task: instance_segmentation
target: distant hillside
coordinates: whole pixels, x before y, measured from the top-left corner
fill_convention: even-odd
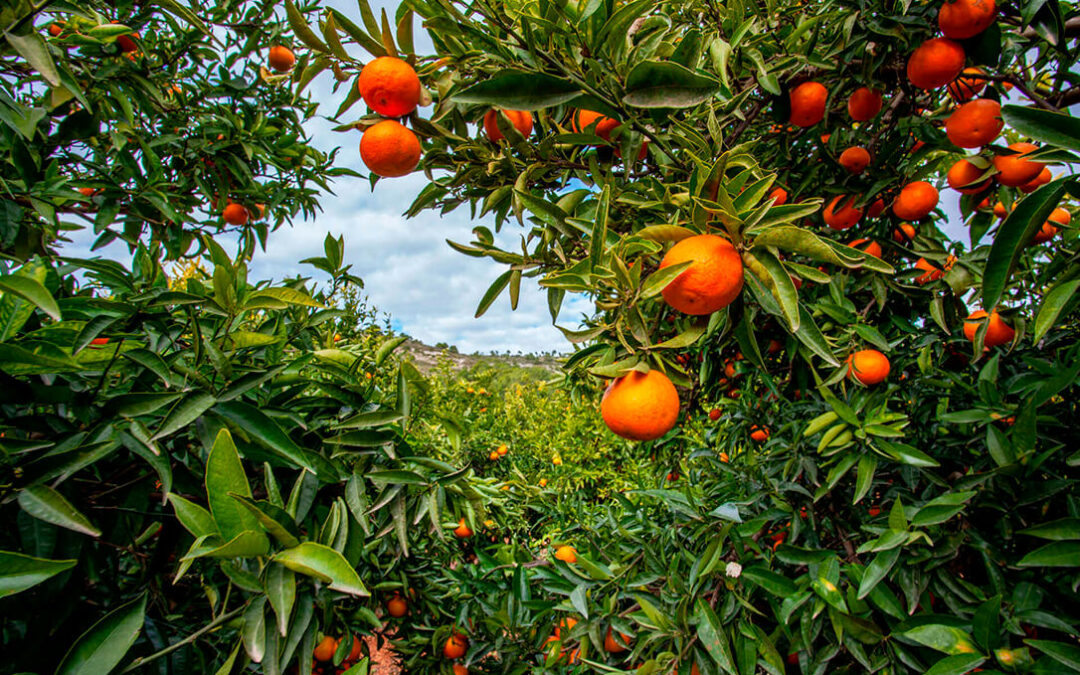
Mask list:
[[[502,364],[520,368],[539,368],[556,374],[560,369],[560,357],[529,355],[500,355],[496,354],[478,355],[461,354],[451,348],[434,347],[409,338],[398,349],[398,354],[407,353],[421,372],[427,374],[436,367],[441,359],[448,358],[453,364],[455,370],[467,369],[481,363]]]

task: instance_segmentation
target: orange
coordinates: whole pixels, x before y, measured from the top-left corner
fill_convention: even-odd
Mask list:
[[[761,443],[768,439],[769,435],[768,429],[762,428],[755,425],[751,427],[750,437],[753,441]]]
[[[420,101],[422,90],[420,81],[413,67],[403,60],[395,57],[382,56],[368,62],[363,68],[357,82],[360,94],[369,108],[381,115],[388,117],[401,117],[414,111]]]
[[[660,264],[660,269],[690,260],[690,264],[661,291],[666,303],[677,310],[690,315],[707,315],[726,307],[740,294],[743,284],[743,264],[740,254],[728,240],[718,235],[704,234],[689,237],[678,242],[667,252]]]
[[[873,219],[881,215],[885,208],[885,200],[878,198],[870,204],[866,212],[866,217]]]
[[[1034,234],[1030,243],[1033,245],[1043,243],[1050,240],[1058,233],[1059,229],[1056,225],[1068,225],[1071,219],[1071,214],[1066,210],[1062,208],[1057,208],[1052,213],[1039,231]]]
[[[869,166],[871,159],[868,151],[864,148],[857,146],[846,148],[839,158],[839,163],[848,171],[853,174],[860,174]]]
[[[245,225],[249,219],[249,212],[245,207],[237,203],[229,203],[222,212],[222,216],[227,224],[240,226]]]
[[[497,451],[492,451],[489,455],[489,460],[493,461],[497,460],[501,457],[500,456]]]
[[[941,6],[938,16],[938,25],[944,35],[948,38],[959,40],[970,38],[981,33],[994,23],[996,12],[995,0],[946,0]]]
[[[468,675],[469,671],[466,667],[460,664],[453,664],[452,669],[453,675]]]
[[[63,31],[63,22],[54,22],[48,25],[48,30],[49,34],[54,37],[59,36]]]
[[[1008,343],[1012,341],[1015,335],[1015,330],[1003,321],[995,309],[989,316],[983,341],[984,347],[989,348]],[[974,342],[977,331],[984,322],[978,320],[988,317],[986,310],[978,310],[969,315],[963,326],[964,335],[970,341]]]
[[[966,159],[960,159],[950,168],[947,174],[947,182],[950,187],[964,194],[973,194],[981,191],[987,187],[992,180],[988,178],[975,184],[987,172]]]
[[[546,478],[542,478],[539,482],[539,486],[543,488],[544,486],[545,488],[548,482]]]
[[[823,213],[824,221],[829,227],[835,230],[843,230],[848,229],[858,223],[863,214],[863,210],[854,206],[856,196],[847,196],[841,195],[834,198],[826,207]],[[846,199],[841,206],[840,201]]]
[[[1019,189],[1024,193],[1028,193],[1032,192],[1041,186],[1053,180],[1053,175],[1048,167],[1044,167],[1042,171],[1033,179],[1024,185],[1020,186]]]
[[[457,537],[463,539],[471,537],[473,535],[473,531],[467,526],[465,518],[461,518],[459,521],[458,527],[453,530],[453,534]]]
[[[871,89],[867,87],[860,87],[854,91],[848,99],[847,108],[852,119],[858,122],[865,122],[875,117],[881,109],[883,104],[883,100],[882,93]]]
[[[98,337],[100,338],[95,338],[91,341],[91,345],[98,346],[104,345],[109,343],[109,338],[104,338]]]
[[[821,121],[825,114],[828,91],[821,83],[811,81],[802,83],[790,92],[790,107],[791,113],[790,122],[801,127],[810,127]]]
[[[1063,208],[1056,208],[1051,214],[1048,219],[1048,222],[1055,222],[1064,225],[1068,225],[1071,221],[1071,216],[1070,212]]]
[[[140,34],[136,32],[129,35],[121,35],[116,38],[116,43],[123,54],[132,54],[138,51],[138,46],[135,40],[140,38]]]
[[[913,241],[917,233],[917,231],[915,227],[909,223],[901,223],[893,232],[892,236],[895,241],[902,244]]]
[[[785,204],[788,198],[788,193],[783,187],[776,187],[768,195],[767,199],[773,199],[773,206],[779,206]]]
[[[405,616],[408,612],[407,602],[401,595],[394,595],[387,603],[387,610],[390,616],[397,618]]]
[[[610,140],[612,132],[621,125],[621,122],[594,111],[582,109],[576,112],[572,119],[572,128],[577,133],[588,133],[591,127],[594,134],[606,140]]]
[[[527,137],[531,134],[533,127],[533,119],[531,113],[527,111],[507,110],[503,109],[497,110],[493,109],[486,113],[483,120],[483,128],[490,141],[497,142],[505,137],[498,127],[498,116],[500,112],[506,116],[521,135]]]
[[[509,451],[508,446],[502,444],[496,449],[497,454],[501,456],[505,456]]]
[[[723,463],[729,463],[730,459],[728,454],[727,453],[722,451],[719,455],[719,460]]]
[[[903,220],[918,220],[928,215],[936,206],[939,200],[939,194],[936,188],[926,181],[914,181],[904,186],[893,203],[892,210],[897,217]]]
[[[611,431],[624,438],[641,441],[659,438],[673,428],[677,420],[680,406],[678,393],[668,377],[658,370],[651,370],[647,373],[634,371],[613,381],[604,392],[601,403],[601,416]]]
[[[619,632],[618,635],[623,644],[618,641],[614,637],[612,629],[609,627],[604,640],[604,650],[614,654],[626,651],[627,647],[623,646],[625,644],[629,644],[632,638],[633,637]]]
[[[468,639],[464,636],[454,632],[447,640],[443,649],[443,654],[446,659],[458,659],[465,655],[468,647]]]
[[[924,258],[919,258],[915,264],[916,269],[923,271],[925,273],[915,278],[917,284],[922,285],[940,279],[944,276],[944,271],[936,267]]]
[[[348,655],[345,660],[347,662],[354,662],[359,660],[362,655],[362,643],[354,634],[353,639],[352,646]]]
[[[89,198],[94,196],[98,192],[96,189],[89,187],[82,187],[77,189],[83,196]]]
[[[577,551],[571,546],[565,545],[557,548],[554,555],[555,559],[571,564],[576,563],[577,561]]]
[[[676,472],[669,472],[666,477],[666,480],[670,482],[676,482],[679,478],[679,474]]]
[[[868,386],[876,385],[886,379],[890,370],[890,363],[887,357],[879,351],[872,349],[865,349],[857,352],[850,357],[849,374],[855,379],[861,383]]]
[[[313,652],[313,657],[319,661],[330,661],[333,657],[339,645],[340,640],[325,635],[315,648]]]
[[[383,177],[398,177],[406,175],[413,171],[419,163],[421,152],[421,145],[415,134],[396,120],[383,120],[368,128],[361,136],[360,151],[362,161],[371,172]]]
[[[288,72],[294,67],[296,60],[295,54],[288,48],[280,45],[276,45],[270,48],[267,60],[270,68],[280,73]]]
[[[1000,219],[1004,218],[1009,214],[1009,210],[1003,203],[999,201],[994,205],[993,210],[994,215]]]
[[[975,99],[959,106],[948,118],[945,125],[947,137],[955,145],[962,148],[977,148],[992,142],[1001,132],[1004,126],[1001,116],[1001,107],[998,102],[988,99]]]
[[[935,38],[926,41],[913,52],[907,63],[907,75],[910,82],[917,88],[928,90],[936,89],[952,82],[963,70],[966,56],[963,48],[959,43],[947,38]]]
[[[882,252],[881,246],[877,242],[864,238],[855,240],[849,243],[848,246],[861,250],[875,257],[881,258]]]
[[[717,421],[721,416],[721,410],[717,408],[714,408],[709,411],[708,416],[711,421]]]
[[[1025,155],[1038,150],[1038,147],[1030,143],[1019,142],[1007,146],[1016,154],[1002,155],[995,155],[993,163],[998,172],[997,179],[1003,186],[1016,187],[1023,185],[1036,178],[1045,167],[1043,163],[1022,158]]]
[[[964,69],[959,77],[947,86],[947,90],[951,97],[956,101],[960,103],[965,102],[970,100],[984,89],[987,81],[981,76],[985,75],[984,71],[980,68],[976,67],[970,67]]]

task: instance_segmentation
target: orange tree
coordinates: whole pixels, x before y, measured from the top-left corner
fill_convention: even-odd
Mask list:
[[[547,507],[576,509],[575,554],[534,562],[535,552],[506,542],[447,574],[457,589],[456,622],[417,649],[403,645],[413,663],[499,672],[581,671],[698,672],[1071,672],[1080,667],[1075,611],[1080,547],[1075,480],[1076,279],[1075,242],[1067,196],[1080,194],[1071,172],[1080,129],[1066,109],[1080,99],[1075,72],[1078,15],[1073,4],[1049,1],[820,2],[799,4],[630,1],[506,3],[409,0],[401,8],[421,15],[438,54],[428,61],[409,56],[434,99],[432,112],[402,117],[425,142],[420,165],[431,180],[408,212],[468,206],[494,223],[454,249],[506,265],[479,304],[481,314],[504,292],[515,307],[525,277],[546,288],[553,321],[567,292],[591,296],[597,311],[565,335],[580,347],[567,362],[568,372],[614,379],[600,411],[614,432],[654,444],[639,452],[683,459],[688,480],[676,489],[640,490],[596,509],[570,496]],[[502,249],[495,232],[517,227],[520,241]],[[374,113],[352,126],[369,129],[385,123]],[[628,637],[605,644],[610,630]]]

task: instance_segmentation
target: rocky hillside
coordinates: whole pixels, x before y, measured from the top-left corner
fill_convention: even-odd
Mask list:
[[[455,370],[466,369],[481,363],[499,363],[519,368],[541,368],[555,373],[559,371],[560,361],[558,357],[529,355],[499,355],[495,354],[479,355],[462,354],[452,350],[428,345],[413,339],[408,339],[396,350],[400,354],[408,354],[418,369],[426,374],[435,368],[441,359],[448,358],[453,364]]]

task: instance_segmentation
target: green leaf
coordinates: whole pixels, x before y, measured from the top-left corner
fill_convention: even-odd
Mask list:
[[[29,515],[49,523],[94,537],[101,536],[101,531],[96,527],[55,489],[44,485],[32,485],[18,492],[18,502],[21,508]]]
[[[751,253],[768,273],[772,281],[772,291],[779,304],[792,332],[796,332],[800,329],[801,316],[797,290],[789,274],[777,257],[767,250],[763,249],[754,249]]]
[[[311,461],[306,454],[281,428],[277,423],[256,407],[236,400],[225,402],[219,402],[213,410],[235,424],[253,439],[259,442],[281,457],[291,462],[294,466],[314,471]]]
[[[170,493],[167,498],[173,507],[178,520],[185,529],[195,537],[218,534],[218,529],[212,515],[204,508],[176,494]]]
[[[1080,540],[1080,518],[1064,518],[1040,524],[1020,531],[1018,533],[1045,539],[1059,541]]]
[[[251,294],[245,302],[244,308],[260,307],[259,300],[270,300],[281,305],[305,306],[321,309],[325,307],[303,292],[288,287],[279,287],[258,290]]]
[[[301,535],[299,528],[291,515],[282,508],[264,500],[257,501],[235,494],[230,494],[233,498],[237,500],[252,513],[266,531],[285,547],[292,547],[299,544]]]
[[[976,493],[972,491],[964,492],[948,493],[932,500],[923,506],[912,519],[912,524],[917,527],[923,527],[928,525],[939,524],[952,518],[962,510],[966,504]]]
[[[47,580],[53,576],[74,567],[78,560],[52,560],[34,557],[15,552],[0,551],[0,599],[21,592]]]
[[[716,80],[700,75],[677,63],[646,60],[638,63],[627,76],[623,101],[628,105],[639,108],[685,108],[694,106],[711,98],[719,89],[719,84]]]
[[[1056,661],[1076,671],[1080,671],[1080,647],[1073,645],[1045,640],[1028,639],[1023,642],[1028,645],[1042,652]]]
[[[365,475],[366,477],[374,482],[392,484],[426,485],[428,481],[425,477],[415,472],[404,470],[388,470],[372,472]]]
[[[143,596],[110,612],[79,637],[65,656],[55,671],[56,675],[106,675],[118,665],[138,637],[144,621],[147,598]]]
[[[266,596],[256,596],[245,610],[243,617],[243,624],[241,634],[243,645],[248,656],[254,663],[261,663],[265,655],[266,642],[265,613]]]
[[[705,647],[707,651],[723,672],[733,675],[738,675],[729,639],[720,620],[704,598],[700,597],[696,601],[697,631],[698,638]]]
[[[578,96],[581,92],[580,87],[574,83],[542,73],[513,70],[503,70],[487,80],[450,95],[451,100],[457,102],[496,106],[507,109],[529,111],[538,110],[563,104]]]
[[[205,479],[209,508],[219,531],[224,539],[230,540],[247,531],[256,531],[260,530],[258,520],[242,505],[233,498],[232,494],[250,498],[252,493],[237,450],[228,431],[223,428],[218,434],[208,456]]]
[[[60,76],[46,43],[42,36],[36,32],[32,31],[25,34],[19,35],[5,32],[4,37],[17,53],[52,86],[57,87],[62,86]]]
[[[1059,541],[1044,546],[1026,555],[1016,564],[1020,567],[1080,567],[1080,542],[1074,541]]]
[[[193,11],[175,0],[152,0],[151,4],[157,5],[194,26],[203,33],[208,36],[212,36],[210,29],[198,17]]]
[[[31,277],[13,274],[0,276],[0,291],[18,296],[35,305],[53,319],[57,321],[61,321],[61,313],[55,299],[43,285]]]
[[[286,566],[292,570],[318,579],[329,584],[330,589],[353,595],[367,597],[369,593],[355,570],[341,554],[332,548],[313,542],[305,542],[295,547],[284,550],[273,556],[272,560]]]
[[[972,655],[978,653],[970,636],[964,631],[956,627],[939,624],[926,624],[905,631],[899,635],[915,642],[936,650],[952,655]]]
[[[295,573],[282,565],[270,565],[266,571],[266,578],[265,587],[267,597],[276,615],[279,632],[282,637],[286,636],[290,618],[296,597],[296,586]]]
[[[971,671],[981,665],[987,658],[979,654],[961,654],[959,655],[945,657],[934,664],[924,675],[963,675]]]
[[[1002,106],[1002,117],[1006,123],[1022,136],[1027,136],[1039,142],[1075,151],[1080,151],[1080,119],[1063,113],[1014,105]]]
[[[402,344],[409,338],[403,335],[384,340],[379,346],[376,351],[375,362],[376,367],[382,365],[389,356]]]
[[[879,552],[866,568],[858,590],[857,598],[861,599],[867,597],[881,580],[885,578],[895,565],[902,551],[902,547],[897,547],[890,550]]]
[[[296,36],[306,45],[312,49],[319,52],[325,53],[330,50],[318,37],[308,24],[292,0],[285,0],[286,13],[291,28]]]
[[[1080,286],[1080,279],[1074,279],[1058,285],[1045,294],[1036,319],[1033,334],[1033,342],[1039,342],[1053,326],[1062,311]]]
[[[760,566],[744,567],[741,577],[748,581],[781,599],[795,594],[798,589],[793,581],[784,576]]]
[[[200,416],[215,404],[215,398],[206,392],[198,391],[187,396],[172,408],[151,440],[156,441],[185,427],[197,420]]]
[[[1014,268],[1035,232],[1041,228],[1065,193],[1068,177],[1063,177],[1044,185],[1018,203],[999,227],[987,258],[983,276],[982,298],[984,307],[988,311],[999,304]]]
[[[484,294],[482,298],[475,314],[475,318],[482,316],[490,307],[509,283],[513,270],[508,270],[497,278]]]

